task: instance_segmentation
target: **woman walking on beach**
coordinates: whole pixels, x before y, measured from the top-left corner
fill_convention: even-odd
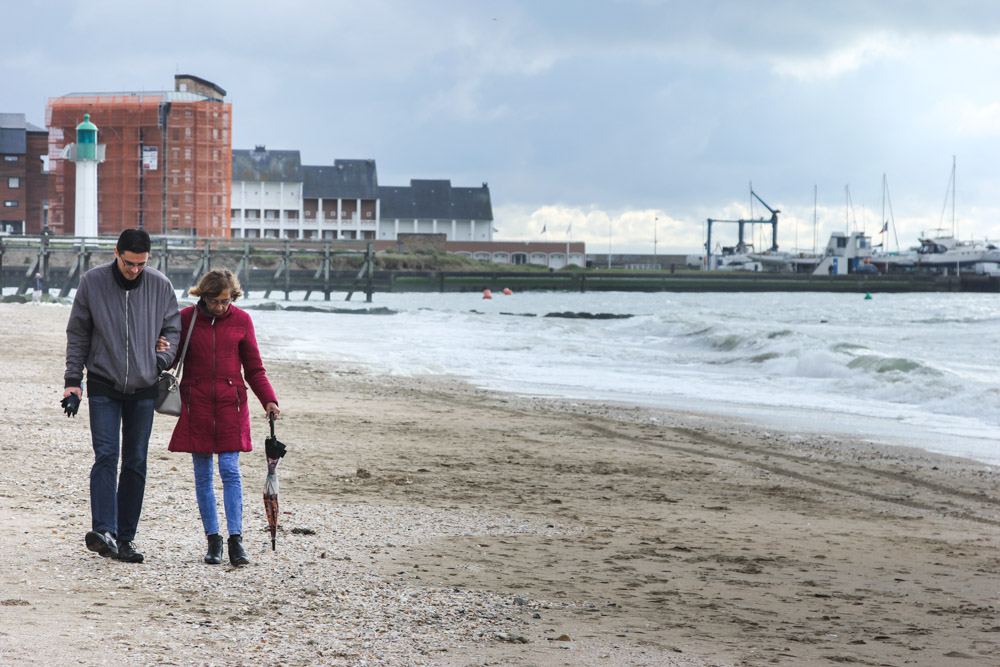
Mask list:
[[[213,455],[217,455],[228,534],[228,556],[234,566],[250,562],[242,545],[242,488],[238,454],[252,450],[247,390],[244,377],[269,416],[278,417],[279,411],[276,396],[262,363],[250,314],[232,304],[242,293],[236,276],[230,270],[212,270],[202,276],[197,285],[189,290],[190,295],[201,297],[196,305],[182,310],[182,345],[194,318],[194,325],[184,362],[181,384],[182,412],[174,429],[169,446],[171,452],[187,452],[192,453],[197,501],[208,544],[205,563],[218,564],[222,562],[223,540],[220,534],[213,483]]]

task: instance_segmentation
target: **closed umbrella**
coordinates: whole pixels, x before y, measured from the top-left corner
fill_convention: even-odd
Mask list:
[[[286,446],[275,437],[275,419],[273,415],[269,415],[270,429],[270,436],[265,439],[265,450],[267,461],[267,473],[265,481],[263,496],[264,507],[271,539],[272,551],[275,550],[276,533],[279,521],[278,514],[278,499],[279,485],[276,470],[279,460],[286,452]]]

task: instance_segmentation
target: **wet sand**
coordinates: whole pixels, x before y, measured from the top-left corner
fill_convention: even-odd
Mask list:
[[[260,498],[265,468],[262,450],[244,456],[245,539],[252,562],[248,567],[206,566],[189,458],[165,451],[173,420],[158,416],[150,446],[146,502],[137,542],[148,558],[141,566],[104,560],[85,550],[82,536],[90,528],[88,474],[92,458],[84,403],[79,417],[67,420],[59,409],[67,307],[4,304],[0,306],[0,515],[5,533],[0,552],[0,664],[655,665],[1000,665],[1000,469],[965,460],[824,437],[767,432],[717,417],[493,394],[446,379],[388,379],[345,364],[267,363],[285,413],[277,432],[291,452],[280,464],[282,527],[272,553]],[[266,422],[255,413],[256,442],[262,447]]]

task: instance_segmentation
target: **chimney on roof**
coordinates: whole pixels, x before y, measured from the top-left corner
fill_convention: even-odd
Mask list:
[[[266,148],[265,145],[255,145],[254,151],[257,152],[266,152]]]
[[[488,183],[484,181],[483,183],[482,181],[482,188],[486,189],[487,187],[488,189]]]

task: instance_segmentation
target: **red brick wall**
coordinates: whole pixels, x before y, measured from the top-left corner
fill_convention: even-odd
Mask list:
[[[27,156],[25,170],[26,195],[27,199],[26,210],[26,234],[36,235],[41,233],[43,225],[44,204],[48,197],[47,178],[42,157],[47,154],[48,146],[48,132],[28,132],[27,137]]]
[[[49,99],[48,116],[50,133],[49,156],[58,155],[64,145],[75,142],[75,127],[87,112],[98,129],[98,143],[106,146],[105,162],[98,167],[98,215],[100,235],[116,236],[123,229],[141,225],[152,234],[174,234],[221,238],[230,237],[231,161],[231,104],[216,102],[172,102],[165,132],[158,126],[161,97],[157,95],[118,95],[82,98],[66,97]],[[50,225],[55,233],[74,234],[75,166],[67,160],[53,159],[50,183]],[[141,165],[141,146],[155,147],[157,151],[157,170],[143,169]]]

